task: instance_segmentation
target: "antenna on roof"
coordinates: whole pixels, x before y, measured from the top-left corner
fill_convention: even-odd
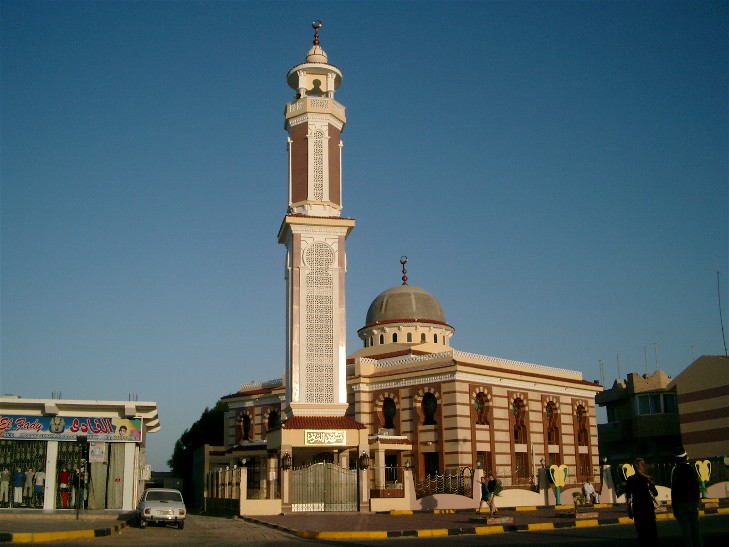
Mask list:
[[[601,382],[601,385],[605,386],[604,369],[602,360],[599,360],[599,366]]]
[[[408,278],[406,274],[406,270],[405,266],[408,261],[408,257],[407,256],[403,256],[400,258],[400,262],[402,266],[402,281],[403,281],[402,285],[407,285],[407,282]]]
[[[720,320],[722,336],[725,353],[725,355],[729,355],[727,352],[727,347],[724,329],[722,312],[720,290],[720,272],[721,271],[717,270],[717,290],[719,309]]]

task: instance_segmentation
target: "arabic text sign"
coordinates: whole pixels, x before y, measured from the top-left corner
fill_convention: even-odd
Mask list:
[[[80,436],[85,436],[88,441],[123,442],[141,442],[141,428],[142,422],[141,418],[95,417],[53,416],[6,415],[0,414],[0,439],[44,440],[74,441]]]
[[[305,430],[305,445],[346,445],[346,432],[343,430]]]

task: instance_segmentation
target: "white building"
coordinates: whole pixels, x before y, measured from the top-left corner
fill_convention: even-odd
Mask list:
[[[0,473],[6,470],[11,474],[8,499],[4,499],[5,486],[0,483],[0,509],[19,506],[42,509],[79,508],[133,510],[151,469],[146,464],[146,436],[160,429],[157,404],[153,402],[125,401],[99,401],[48,399],[25,399],[15,396],[2,396],[0,400]],[[22,501],[18,504],[13,498],[12,474],[19,471],[30,476],[31,489],[23,491]],[[82,497],[77,492],[86,490]]]

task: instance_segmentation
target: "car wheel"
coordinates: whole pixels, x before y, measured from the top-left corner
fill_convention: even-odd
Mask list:
[[[184,527],[185,522],[181,520],[182,521],[178,521],[177,526],[179,530],[182,530]]]

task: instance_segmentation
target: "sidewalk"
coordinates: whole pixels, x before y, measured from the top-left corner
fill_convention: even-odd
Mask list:
[[[326,540],[345,539],[380,539],[402,537],[427,537],[472,534],[481,535],[521,531],[598,526],[616,524],[633,524],[632,520],[628,518],[624,505],[600,504],[590,511],[591,515],[581,515],[589,518],[576,518],[572,506],[506,508],[498,510],[496,518],[486,520],[487,513],[478,515],[472,510],[386,513],[295,513],[273,516],[243,517],[245,520],[274,528],[302,538]],[[701,516],[712,514],[729,514],[729,503],[724,503],[718,508],[702,510]],[[668,507],[667,511],[658,513],[657,520],[674,519]]]
[[[0,543],[31,543],[107,536],[118,533],[125,526],[131,517],[131,513],[115,511],[93,511],[83,510],[78,513],[80,518],[76,519],[76,512],[72,510],[58,510],[48,511],[29,509],[2,509],[0,513]]]

